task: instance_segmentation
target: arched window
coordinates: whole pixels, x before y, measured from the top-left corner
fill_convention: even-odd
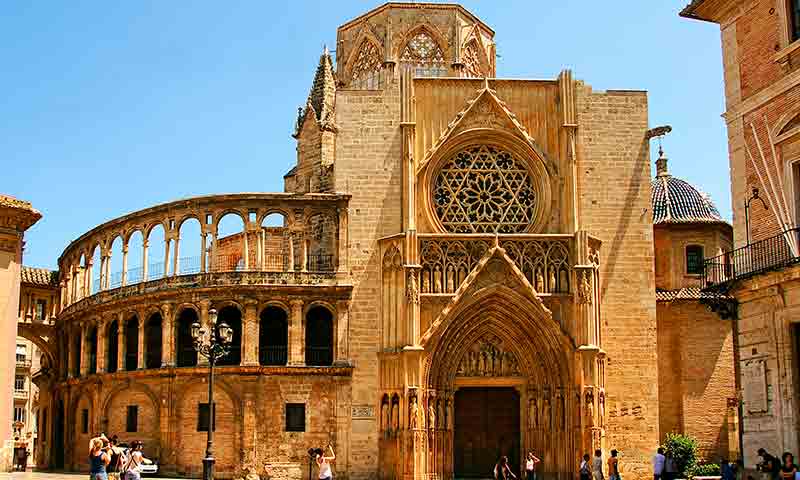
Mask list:
[[[422,30],[411,38],[402,51],[400,59],[401,67],[406,71],[410,71],[415,77],[442,77],[447,75],[448,71],[443,52],[441,48],[429,33]]]
[[[160,313],[154,313],[149,319],[146,325],[145,331],[146,345],[145,350],[146,354],[145,363],[145,367],[149,369],[160,368],[162,361],[162,318]]]
[[[75,335],[73,342],[74,350],[74,354],[73,377],[80,377],[80,368],[82,352],[82,340],[80,332]]]
[[[134,316],[127,321],[125,325],[125,371],[131,371],[136,370],[138,365],[138,335],[139,323],[138,318]]]
[[[704,270],[704,256],[703,247],[699,245],[690,245],[686,247],[686,275],[702,275]]]
[[[181,311],[178,317],[177,326],[176,344],[177,364],[178,367],[191,367],[197,365],[197,353],[194,347],[194,343],[191,334],[191,325],[199,320],[197,314],[192,308],[186,308]]]
[[[485,75],[481,66],[477,43],[473,40],[468,43],[464,50],[463,57],[463,63],[464,63],[467,76],[472,77],[484,77]]]
[[[332,365],[333,357],[333,320],[331,312],[327,308],[320,306],[315,306],[310,309],[306,315],[305,356],[305,361],[306,365],[320,366],[327,366]]]
[[[118,331],[119,326],[117,321],[112,321],[108,327],[107,332],[106,370],[106,372],[113,373],[117,371],[118,355]]]
[[[93,374],[97,373],[97,353],[98,347],[97,343],[98,339],[98,335],[97,326],[92,326],[89,332],[89,336],[88,340],[89,344],[89,358],[88,373]]]
[[[241,346],[242,330],[241,313],[238,308],[231,306],[227,306],[220,310],[218,314],[218,324],[224,321],[233,329],[233,339],[230,348],[230,352],[218,361],[218,365],[222,366],[231,365],[239,365],[241,361]]]
[[[288,327],[287,314],[282,308],[271,306],[263,310],[260,316],[259,343],[259,363],[262,365],[286,365],[288,356]]]
[[[379,90],[382,86],[382,80],[381,76],[383,60],[381,56],[379,48],[370,40],[364,39],[361,44],[354,60],[351,76],[350,87],[354,89],[369,90]]]

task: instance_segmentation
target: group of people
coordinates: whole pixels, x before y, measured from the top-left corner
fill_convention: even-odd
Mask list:
[[[798,467],[794,462],[793,454],[786,452],[779,459],[767,452],[764,448],[760,448],[757,453],[761,460],[757,465],[757,469],[761,474],[764,480],[791,480],[800,479],[800,475],[798,475]]]
[[[133,442],[128,450],[122,448],[116,435],[109,439],[102,433],[90,440],[89,449],[90,480],[141,480],[141,466],[154,463],[149,459],[145,458],[142,452],[143,444],[140,440]]]
[[[602,452],[599,449],[594,452],[594,458],[590,459],[590,454],[584,454],[579,469],[580,480],[589,480],[593,478],[595,480],[604,480]],[[610,453],[611,455],[607,461],[608,471],[608,476],[609,480],[620,480],[618,450],[612,449]]]

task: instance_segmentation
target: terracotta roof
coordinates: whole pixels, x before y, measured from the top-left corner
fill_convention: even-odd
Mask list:
[[[651,199],[653,214],[653,224],[678,223],[727,223],[722,218],[718,210],[708,195],[704,193],[686,181],[671,176],[667,171],[667,160],[662,151],[658,161],[658,173],[652,182],[652,194]]]
[[[691,301],[715,297],[715,295],[704,292],[703,293],[699,287],[688,287],[674,290],[668,290],[656,289],[656,298],[658,302],[670,302],[680,300],[686,300]]]
[[[42,217],[41,213],[32,207],[30,203],[11,196],[0,194],[0,214],[2,214],[3,222],[8,224],[7,226],[23,231],[28,229]]]
[[[688,4],[680,11],[679,16],[687,18],[696,18],[695,11],[700,5],[707,0],[693,0]]]
[[[38,268],[23,266],[21,270],[21,283],[25,284],[43,286],[54,287],[58,287],[58,271],[54,271],[42,268]]]

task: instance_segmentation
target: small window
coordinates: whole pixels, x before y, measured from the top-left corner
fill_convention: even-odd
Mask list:
[[[126,425],[126,432],[138,432],[138,406],[134,405],[127,406]]]
[[[305,432],[305,404],[301,403],[288,403],[286,406],[286,426],[285,430],[288,432]]]
[[[81,413],[81,431],[83,434],[87,434],[89,429],[89,413],[88,409],[83,409]]]
[[[703,259],[704,261],[703,252],[703,246],[691,245],[686,247],[686,271],[687,275],[699,275],[703,274]]]
[[[27,358],[27,349],[25,345],[17,345],[16,348],[16,361],[19,362],[25,362]]]
[[[21,376],[17,375],[19,376],[15,376],[15,381],[14,386],[15,384],[15,390],[24,390],[25,388],[25,376]]]
[[[197,432],[207,432],[209,427],[209,420],[211,419],[212,427],[214,431],[216,430],[215,425],[215,408],[216,404],[214,402],[213,415],[210,411],[208,403],[199,403],[198,406],[198,415]]]
[[[47,304],[46,300],[39,299],[36,300],[35,313],[35,320],[41,321],[45,319],[46,306]]]
[[[24,407],[14,407],[14,421],[17,422],[24,422],[25,420],[25,412]]]

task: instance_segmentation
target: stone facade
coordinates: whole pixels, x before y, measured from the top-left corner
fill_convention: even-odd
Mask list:
[[[798,67],[798,31],[791,13],[798,3],[772,0],[732,0],[717,2],[695,0],[683,10],[682,16],[719,23],[721,32],[726,104],[725,119],[728,131],[735,246],[740,248],[712,261],[719,265],[707,284],[711,291],[733,296],[738,306],[737,336],[735,340],[744,461],[748,467],[754,466],[758,447],[777,454],[785,451],[796,452],[799,446],[797,391],[800,386],[796,343],[798,334],[795,311],[800,304],[794,293],[799,272],[795,264],[798,253],[796,232],[800,178],[798,140],[800,73]],[[745,205],[753,196],[753,188],[758,188],[760,200],[751,201],[746,215]],[[749,232],[746,223],[747,214],[750,220]]]
[[[286,193],[215,195],[162,204],[104,223],[72,242],[59,258],[59,311],[55,322],[24,333],[38,342],[54,369],[39,378],[40,407],[49,409],[46,441],[64,448],[40,449],[36,464],[82,470],[87,436],[100,431],[146,441],[145,453],[159,459],[164,473],[197,474],[205,446],[202,417],[207,367],[193,352],[187,328],[194,322],[207,325],[212,307],[234,330],[234,350],[217,371],[217,474],[225,478],[255,471],[284,479],[307,475],[307,448],[331,444],[336,448],[335,475],[344,479],[448,478],[485,472],[500,454],[509,455],[517,469],[524,451],[537,449],[544,478],[572,478],[581,454],[597,448],[624,451],[623,476],[649,477],[651,456],[662,435],[660,396],[674,393],[656,380],[664,328],[689,330],[682,307],[667,306],[663,319],[656,311],[656,246],[652,218],[646,93],[635,91],[596,91],[566,70],[549,81],[495,79],[494,31],[459,5],[388,3],[338,28],[335,66],[326,50],[321,56],[309,96],[296,121],[297,165],[284,176]],[[698,402],[726,397],[721,378],[711,374],[714,399],[696,398],[697,380],[690,368],[675,388],[687,413],[682,424],[664,423],[705,437],[723,433],[724,411],[714,410],[714,418],[694,426]],[[673,364],[700,359],[709,370],[723,365],[726,355],[690,343],[666,355]],[[182,268],[181,227],[189,217],[200,222],[201,246],[191,269]],[[220,219],[231,214],[241,217],[243,232],[221,235]],[[711,322],[701,332],[723,335],[725,326]],[[152,230],[164,229],[164,245],[150,243]],[[280,228],[264,224],[273,212],[284,216]],[[112,259],[122,258],[121,274],[111,271]],[[708,441],[708,451],[726,447]]]

